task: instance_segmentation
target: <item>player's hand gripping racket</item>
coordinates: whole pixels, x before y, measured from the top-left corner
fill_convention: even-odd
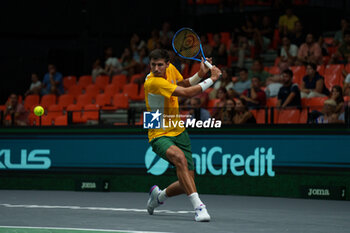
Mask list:
[[[207,61],[203,51],[200,39],[196,33],[191,29],[186,27],[178,30],[175,34],[172,41],[172,45],[175,52],[181,57],[185,59],[189,59],[194,60],[201,62],[201,59],[197,58],[200,52],[204,60],[204,64],[210,69],[212,68],[212,65]]]

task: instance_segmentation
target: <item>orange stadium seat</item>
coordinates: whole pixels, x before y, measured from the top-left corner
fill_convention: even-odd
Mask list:
[[[279,111],[277,123],[280,124],[298,124],[300,119],[300,110],[298,109],[284,109]]]
[[[63,116],[59,116],[54,119],[54,125],[57,126],[67,126],[68,124],[67,115],[61,115]]]
[[[328,99],[328,97],[315,97],[307,99],[307,106],[309,106],[311,111],[314,110],[320,110],[318,111],[322,110],[324,103],[324,101]]]
[[[306,124],[308,119],[308,112],[307,108],[303,108],[300,114],[299,123],[304,124]]]
[[[208,110],[210,113],[211,114],[213,113],[215,105],[219,102],[220,102],[220,99],[219,99],[215,98],[217,99],[212,99],[208,101],[208,105],[207,106]]]
[[[133,99],[131,100],[137,99],[138,95],[138,85],[134,83],[131,83],[124,85],[123,89],[123,93],[127,95],[130,99]]]
[[[88,105],[86,104],[91,104],[93,100],[93,96],[88,94],[81,94],[83,95],[79,95],[77,99],[76,105],[81,106]]]
[[[269,68],[268,72],[271,74],[275,75],[276,74],[280,74],[280,70],[278,66],[273,66]]]
[[[324,65],[318,65],[317,68],[317,72],[321,75],[323,76],[325,71],[325,69]]]
[[[44,126],[49,126],[53,125],[53,118],[49,117],[51,116],[43,115],[41,118],[41,125]]]
[[[47,110],[47,117],[52,119],[57,118],[55,117],[59,116],[63,115],[63,107],[57,104],[53,105],[50,105]]]
[[[293,82],[298,84],[299,85],[301,84],[302,80],[306,73],[306,69],[305,66],[291,66],[290,68],[293,72]]]
[[[24,106],[26,110],[31,110],[31,108],[37,105],[39,105],[40,98],[39,95],[29,95],[25,97],[24,102]]]
[[[70,111],[72,112],[72,119],[73,123],[86,123],[87,119],[82,116],[82,106],[73,104],[68,106],[67,107],[67,112]]]
[[[130,79],[130,83],[132,83],[136,80],[145,76],[145,74],[141,73],[136,74],[132,75]]]
[[[59,95],[58,101],[58,105],[64,109],[69,105],[72,104],[74,104],[74,96],[70,94],[64,94],[60,96]]]
[[[77,96],[78,96],[82,94],[82,87],[77,85],[72,85],[74,86],[69,87],[68,92],[68,94],[71,94],[76,100]]]
[[[325,68],[324,76],[325,75],[336,74],[341,75],[343,68],[344,70],[344,65],[342,64],[333,64],[331,65],[327,65]]]
[[[129,107],[129,103],[128,96],[122,93],[117,93],[119,94],[115,94],[113,98],[113,106],[117,109],[127,109]]]
[[[95,84],[89,84],[85,89],[85,94],[95,97],[96,96],[100,93],[100,91],[99,87]]]
[[[121,87],[117,85],[119,84],[112,84],[114,83],[110,84],[105,87],[104,94],[109,95],[107,96],[111,97],[120,92],[121,88]]]
[[[104,93],[100,94],[99,93],[96,97],[96,99],[95,103],[102,107],[106,106],[111,105],[111,96]]]
[[[266,106],[269,107],[275,107],[277,105],[277,101],[278,101],[277,97],[272,97],[274,98],[267,98],[266,102]]]
[[[90,84],[92,84],[92,76],[90,75],[83,75],[85,76],[80,76],[79,80],[78,81],[78,86],[82,87],[80,88],[85,88]]]
[[[102,76],[97,76],[95,82],[96,86],[100,89],[103,90],[109,83],[109,81],[110,77],[106,75],[100,75]]]
[[[338,85],[343,86],[343,83],[341,81],[341,76],[336,73],[332,73],[334,74],[326,74],[325,73],[324,78],[325,85],[330,91],[331,89],[334,85]]]
[[[88,120],[99,120],[99,114],[100,106],[97,104],[88,104],[83,107],[84,113],[83,112],[83,117]]]
[[[44,109],[48,108],[51,104],[52,105],[56,104],[56,97],[57,99],[56,95],[52,94],[50,94],[42,96],[40,103],[41,106],[45,108]]]
[[[348,73],[350,73],[350,64],[347,64],[345,67],[345,71]]]
[[[200,63],[198,62],[194,62],[191,67],[189,75],[189,77],[191,77],[199,71],[200,67]]]
[[[77,76],[65,76],[63,79],[63,86],[65,90],[68,90],[70,86],[75,85],[76,85],[77,78],[75,77]]]
[[[264,109],[254,109],[250,110],[254,116],[256,120],[256,123],[259,124],[265,124],[266,122],[266,110]]]
[[[114,84],[118,84],[116,85],[121,88],[118,90],[122,90],[122,88],[127,82],[127,76],[124,74],[120,74],[118,75],[114,75],[112,78],[112,82],[110,83]]]

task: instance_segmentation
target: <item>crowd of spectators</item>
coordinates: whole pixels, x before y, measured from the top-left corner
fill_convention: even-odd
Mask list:
[[[330,44],[321,36],[317,38],[313,33],[304,31],[303,22],[294,14],[292,9],[288,8],[275,23],[269,15],[260,16],[253,14],[245,18],[244,24],[238,27],[232,32],[225,32],[203,33],[201,37],[204,53],[207,57],[211,57],[213,63],[222,69],[223,75],[222,79],[216,82],[210,90],[188,101],[180,99],[181,109],[200,109],[200,111],[190,111],[192,117],[205,119],[209,116],[220,119],[226,124],[256,123],[255,117],[249,110],[264,108],[269,98],[277,98],[276,108],[283,109],[290,107],[302,108],[301,98],[329,97],[329,101],[325,105],[333,106],[336,102],[336,110],[334,114],[340,115],[344,113],[344,98],[340,108],[339,99],[333,97],[333,90],[341,97],[350,95],[350,70],[344,68],[341,72],[343,81],[329,91],[325,84],[325,79],[318,71],[318,66],[332,64],[350,64],[350,30],[347,19],[341,19],[341,28],[335,33]],[[103,57],[97,58],[92,65],[91,75],[94,83],[99,75],[107,75],[111,78],[115,75],[122,74],[126,75],[130,83],[130,77],[136,74],[142,74],[139,79],[131,80],[141,86],[149,70],[149,62],[148,53],[156,48],[164,48],[169,50],[171,57],[171,62],[178,68],[185,78],[190,76],[191,68],[196,67],[193,62],[181,59],[175,55],[171,48],[171,40],[174,34],[169,22],[164,22],[160,30],[156,29],[152,30],[147,38],[141,38],[136,32],[131,36],[129,44],[119,56],[113,52],[113,46],[106,46]],[[57,71],[54,64],[48,64],[48,71],[41,80],[35,72],[31,76],[31,84],[24,96],[35,94],[43,96],[49,94],[62,95],[66,91],[63,86],[63,75]],[[14,121],[18,124],[23,125],[27,124],[24,119],[26,114],[20,101],[15,101],[16,95],[12,94],[6,103],[6,109],[4,113],[5,124],[10,124]],[[271,72],[265,67],[260,55],[269,50],[277,51],[278,57],[275,62],[278,72]],[[297,66],[304,66],[306,71],[300,83],[293,82],[293,72],[291,68]],[[251,67],[247,69],[245,65],[248,58],[253,60]],[[336,121],[328,120],[315,120],[315,122],[329,123]],[[320,116],[328,116],[325,111],[320,111]],[[15,119],[7,116],[16,112]],[[213,100],[217,100],[212,106],[208,105]]]

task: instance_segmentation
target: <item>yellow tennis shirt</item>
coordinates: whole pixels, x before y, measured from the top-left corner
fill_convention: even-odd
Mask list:
[[[163,136],[176,136],[182,133],[186,129],[179,124],[180,119],[179,112],[178,97],[172,95],[177,86],[177,83],[182,81],[183,78],[179,71],[170,63],[168,68],[166,70],[166,77],[155,77],[152,72],[148,75],[144,84],[145,96],[145,100],[147,111],[152,112],[156,112],[158,109],[162,115],[160,118],[162,127],[159,129],[148,129],[148,133],[149,141],[155,138]]]

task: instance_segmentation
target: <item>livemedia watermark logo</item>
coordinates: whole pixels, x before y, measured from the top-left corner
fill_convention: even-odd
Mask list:
[[[175,115],[169,115],[163,114],[158,110],[155,112],[144,112],[143,119],[143,129],[157,129],[178,128],[176,127],[185,128],[221,128],[222,123],[221,120],[217,120],[214,118],[210,118],[206,120],[198,120],[190,116],[192,115],[183,115],[179,114]]]

